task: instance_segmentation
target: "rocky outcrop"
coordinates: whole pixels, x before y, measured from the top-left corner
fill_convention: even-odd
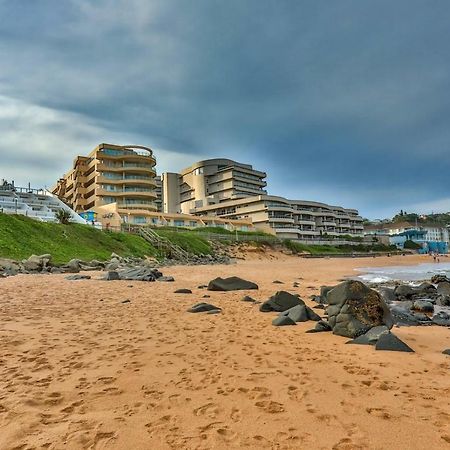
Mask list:
[[[389,309],[382,299],[379,293],[374,290],[369,288],[360,281],[350,280],[340,284],[328,292],[327,296],[328,304],[327,310],[329,323],[335,334],[351,338],[354,338],[367,332],[370,328],[382,325],[386,325],[390,329],[393,325],[393,320],[391,315]]]
[[[206,312],[217,311],[221,312],[221,309],[211,304],[205,303],[197,303],[187,310],[187,312],[194,313]]]

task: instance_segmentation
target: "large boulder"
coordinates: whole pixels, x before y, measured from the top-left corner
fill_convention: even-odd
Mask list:
[[[434,306],[431,302],[424,300],[416,300],[413,304],[413,309],[420,312],[427,313],[433,313],[434,311]]]
[[[391,314],[393,318],[395,325],[400,326],[416,326],[420,325],[420,321],[415,315],[410,312],[410,308],[406,308],[400,305],[395,305],[390,308]]]
[[[436,305],[440,306],[449,307],[450,307],[450,295],[439,295],[436,299]]]
[[[394,302],[398,299],[397,298],[394,292],[394,289],[387,287],[381,287],[377,289],[381,297],[386,304],[389,304]]]
[[[20,270],[20,265],[15,261],[13,260],[0,258],[0,272],[1,272],[6,276],[16,275]]]
[[[272,322],[273,326],[277,326],[296,325],[296,321],[295,321],[288,316],[287,315],[283,316],[279,315],[281,316],[276,317]]]
[[[296,306],[301,305],[305,305],[304,301],[295,295],[289,293],[285,291],[279,291],[276,293],[260,306],[260,311],[263,312],[272,312],[270,311],[281,312],[286,311]]]
[[[210,281],[207,289],[211,291],[224,291],[247,290],[258,290],[258,285],[252,282],[242,279],[238,277],[230,277],[224,279],[219,277]]]
[[[385,325],[390,329],[393,325],[393,319],[387,306],[382,299],[379,293],[359,281],[353,280],[349,280],[340,284],[327,293],[327,297],[329,305],[327,309],[329,323],[335,334],[351,338],[354,338],[365,333],[373,327]]]
[[[78,273],[81,269],[81,265],[82,261],[78,259],[72,259],[62,267],[63,271],[67,273]]]

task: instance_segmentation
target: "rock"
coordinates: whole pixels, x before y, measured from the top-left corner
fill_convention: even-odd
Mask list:
[[[359,336],[354,339],[345,343],[349,344],[370,345],[375,345],[378,340],[379,340],[380,336],[384,334],[389,333],[389,328],[384,325],[380,326],[374,327],[369,330],[363,335]]]
[[[445,350],[441,353],[443,354],[448,355],[450,355],[450,348]]]
[[[315,328],[310,330],[306,331],[306,333],[310,333],[325,332],[332,331],[332,329],[328,322],[326,322],[322,320],[320,320],[320,321],[316,323]]]
[[[6,276],[13,276],[19,273],[20,269],[20,264],[13,260],[0,258],[0,270],[6,278]]]
[[[437,284],[437,288],[436,289],[438,294],[448,296],[450,296],[450,282],[446,281],[445,282],[441,282]]]
[[[127,299],[125,301],[124,299],[121,303],[123,304],[130,303],[132,302],[128,299]]]
[[[399,326],[416,326],[420,325],[419,320],[407,309],[399,305],[395,305],[390,308],[391,314],[393,318],[395,324]]]
[[[157,277],[157,281],[164,282],[173,282],[176,280],[171,276],[162,276],[158,278]]]
[[[206,314],[218,314],[222,312],[222,310],[220,309],[213,309],[208,311],[207,310]]]
[[[397,297],[410,298],[415,294],[418,292],[415,289],[410,286],[406,285],[400,285],[395,288],[394,293]]]
[[[416,313],[418,312],[412,314],[422,325],[425,321],[426,322],[431,324],[431,320],[426,314],[422,313]]]
[[[274,279],[273,284],[285,284],[281,281],[279,280],[275,280]]]
[[[306,305],[302,304],[297,304],[297,305],[287,310],[280,313],[279,316],[285,316],[289,317],[292,321],[297,322],[305,322],[309,320],[310,320],[308,314],[306,307]]]
[[[206,295],[206,294],[201,297],[203,298],[210,298],[210,295]]]
[[[109,281],[111,281],[120,280],[120,276],[119,276],[118,272],[114,271],[110,271],[105,275],[104,280]]]
[[[426,282],[424,282],[415,288],[416,292],[423,294],[432,294],[436,292],[436,288],[433,284]]]
[[[114,262],[110,262],[105,265],[105,270],[109,271],[113,271],[118,269],[120,267],[120,263],[117,261],[112,261]]]
[[[431,319],[434,324],[441,326],[450,326],[450,314],[444,311],[441,311],[433,315],[432,319]]]
[[[80,264],[80,260],[76,259],[71,259],[70,261],[63,266],[62,267],[63,271],[67,273],[77,273],[79,272],[81,268]]]
[[[394,292],[394,289],[386,287],[379,287],[378,291],[381,297],[386,304],[389,304],[394,302],[398,299],[397,298]]]
[[[352,338],[356,337],[367,332],[370,328],[381,325],[385,325],[389,328],[393,327],[393,320],[389,309],[382,299],[379,293],[374,290],[369,288],[360,281],[353,280],[349,280],[340,284],[328,292],[327,297],[329,306],[327,307],[328,319],[334,334]]]
[[[313,309],[319,309],[323,310],[327,307],[326,306],[322,304],[320,304],[313,306]]]
[[[295,321],[288,316],[286,315],[281,315],[277,317],[272,321],[272,325],[277,326],[296,325],[296,321]]]
[[[207,287],[207,285],[200,285],[199,284],[198,289],[206,289]]]
[[[211,304],[205,303],[199,303],[194,305],[192,307],[187,310],[187,312],[194,313],[205,312],[215,310],[220,310],[221,309]]]
[[[320,303],[324,304],[328,304],[327,296],[328,294],[335,286],[321,286],[320,291]]]
[[[252,282],[244,280],[238,277],[231,277],[224,279],[219,277],[209,282],[207,289],[211,291],[223,291],[246,290],[254,290],[258,289],[258,285]]]
[[[240,300],[244,302],[256,303],[257,301],[250,296],[247,295],[245,296]]]
[[[431,283],[436,284],[438,284],[442,282],[450,282],[450,278],[449,280],[445,275],[434,275],[431,279]]]
[[[260,311],[263,312],[271,312],[269,311],[282,312],[288,310],[293,307],[299,305],[304,305],[305,303],[300,298],[285,291],[279,291],[271,297],[265,302],[260,306]]]
[[[294,288],[298,288],[300,286],[298,282],[294,282],[293,285]]]
[[[439,295],[436,299],[436,305],[440,306],[449,307],[450,307],[450,295]]]
[[[434,311],[434,305],[430,302],[422,300],[416,300],[413,304],[413,309],[420,312],[427,313],[433,313]]]
[[[183,288],[182,288],[175,290],[174,293],[177,294],[192,294],[192,291],[189,289]]]
[[[32,272],[41,271],[45,269],[50,265],[52,258],[51,254],[45,254],[39,256],[35,255],[31,255],[28,259],[22,261],[23,266],[25,271]]]
[[[410,348],[407,344],[400,340],[397,336],[390,332],[381,335],[376,344],[375,349],[378,350],[387,351],[410,352],[414,352],[414,350]]]
[[[91,279],[91,276],[87,275],[73,274],[75,275],[70,275],[65,277],[66,280],[78,280]]]

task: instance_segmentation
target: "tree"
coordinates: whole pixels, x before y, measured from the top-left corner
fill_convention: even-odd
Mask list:
[[[55,214],[56,219],[58,220],[60,224],[66,224],[64,225],[70,224],[71,220],[71,213],[68,211],[64,209],[59,209]]]

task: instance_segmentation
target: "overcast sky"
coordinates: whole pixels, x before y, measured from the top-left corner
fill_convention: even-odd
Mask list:
[[[76,154],[85,154],[101,142],[144,145],[155,149],[158,172],[178,170],[201,158],[226,157],[253,164],[255,168],[268,172],[269,193],[357,208],[365,218],[387,217],[401,210],[426,212],[450,210],[449,174],[450,170],[450,1],[446,0],[159,0],[0,0],[0,176],[39,187],[50,186],[69,168]]]

